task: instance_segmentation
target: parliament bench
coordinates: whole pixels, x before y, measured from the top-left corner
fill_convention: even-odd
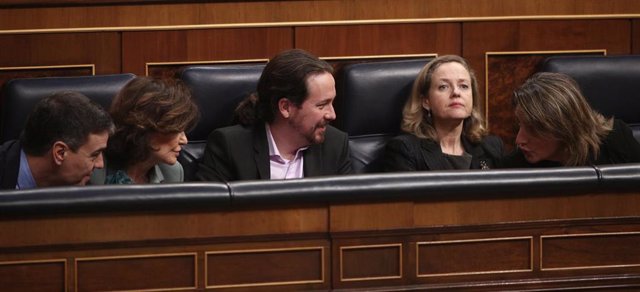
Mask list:
[[[0,286],[6,291],[42,289],[83,291],[164,289],[171,290],[342,290],[369,291],[373,289],[402,290],[440,290],[473,291],[502,290],[639,289],[640,280],[640,164],[610,166],[476,171],[444,171],[333,176],[281,181],[243,181],[224,183],[193,183],[158,185],[127,185],[48,188],[0,192]]]

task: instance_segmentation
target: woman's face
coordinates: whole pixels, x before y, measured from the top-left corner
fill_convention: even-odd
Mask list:
[[[153,150],[152,155],[156,160],[156,161],[165,163],[171,165],[175,164],[177,162],[177,158],[181,150],[181,145],[185,145],[188,141],[184,132],[182,132],[165,134],[167,133],[155,133],[151,134],[150,139],[150,145]]]
[[[524,123],[519,123],[519,130],[516,139],[516,144],[523,154],[526,160],[530,163],[535,163],[546,160],[549,161],[564,162],[566,156],[560,142],[561,141],[549,134],[541,133],[537,133],[530,128],[531,127],[523,124]],[[515,112],[516,120],[521,121],[522,114],[518,109]]]
[[[423,101],[423,108],[430,110],[435,124],[449,124],[452,122],[459,123],[471,115],[473,108],[473,94],[470,74],[462,64],[455,62],[449,62],[440,65],[432,74],[430,87],[428,91],[428,95]]]

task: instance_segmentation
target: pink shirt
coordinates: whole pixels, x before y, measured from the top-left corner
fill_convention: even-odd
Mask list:
[[[282,157],[272,136],[269,125],[265,124],[266,131],[269,150],[270,170],[270,179],[275,180],[304,178],[304,172],[303,168],[304,164],[303,153],[309,147],[304,147],[297,150],[293,160],[287,160]]]

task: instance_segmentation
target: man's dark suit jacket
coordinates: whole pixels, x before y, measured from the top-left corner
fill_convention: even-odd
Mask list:
[[[196,175],[199,180],[208,181],[222,181],[270,179],[270,163],[267,137],[264,125],[260,124],[254,127],[246,127],[237,125],[214,130],[209,136],[203,158]],[[346,134],[328,125],[325,134],[324,143],[311,145],[304,152],[304,177],[344,174],[353,173],[348,146],[348,138]]]
[[[12,140],[6,142],[0,146],[0,189],[15,189],[16,187],[17,180],[20,162],[20,155],[21,145],[18,140]]]

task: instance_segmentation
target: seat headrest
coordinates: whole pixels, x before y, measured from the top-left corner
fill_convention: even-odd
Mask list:
[[[122,87],[130,81],[135,78],[135,74],[116,74],[112,75],[83,76],[79,77],[54,77],[36,78],[16,79],[10,80],[4,84],[2,92],[3,99],[2,104],[2,112],[0,138],[0,142],[18,138],[26,122],[27,117],[37,102],[42,98],[61,91],[76,91],[82,93],[108,110],[112,100]]]
[[[564,73],[576,80],[583,93],[593,108],[606,116],[613,116],[624,121],[629,124],[640,124],[640,95],[637,90],[637,86],[640,79],[640,55],[629,55],[625,56],[593,56],[551,57],[545,60],[542,67],[542,71]]]
[[[231,125],[233,117],[233,113],[238,104],[251,93],[256,91],[257,84],[265,65],[263,64],[255,65],[230,65],[189,67],[184,69],[181,74],[181,78],[190,89],[195,100],[198,105],[201,112],[201,116],[200,120],[194,129],[187,133],[188,139],[192,141],[199,141],[206,140],[208,136],[214,129]]]
[[[336,101],[336,107],[337,117],[336,126],[351,136],[378,134],[395,134],[399,132],[402,115],[402,109],[411,92],[414,80],[420,71],[431,59],[418,59],[414,60],[386,61],[355,64],[346,66],[338,78],[338,91]]]

